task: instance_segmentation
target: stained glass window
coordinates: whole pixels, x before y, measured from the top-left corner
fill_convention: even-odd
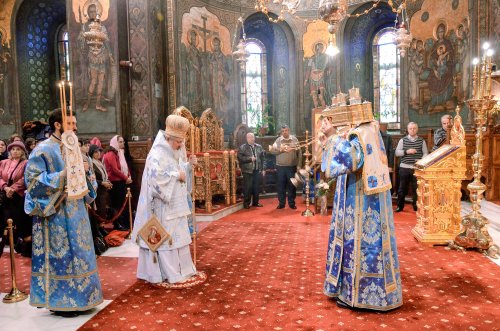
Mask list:
[[[246,65],[244,86],[242,99],[245,100],[244,108],[245,110],[246,124],[250,127],[256,128],[262,121],[262,115],[263,107],[267,94],[266,79],[265,71],[266,55],[264,45],[257,40],[249,40],[246,45],[246,49],[249,54]]]
[[[399,123],[400,119],[400,78],[399,57],[394,39],[396,35],[394,29],[389,28],[381,30],[375,37],[373,43],[374,55],[373,57],[374,61],[373,65],[374,71],[374,101],[375,114],[379,115],[380,122],[387,123]]]

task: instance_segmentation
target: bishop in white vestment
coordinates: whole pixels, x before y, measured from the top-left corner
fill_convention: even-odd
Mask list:
[[[188,120],[178,115],[169,115],[166,121],[166,130],[159,131],[147,158],[143,175],[132,239],[140,245],[137,274],[137,278],[153,283],[163,282],[176,283],[184,281],[197,273],[191,257],[189,246],[191,242],[191,237],[188,225],[188,217],[191,213],[186,197],[188,193],[186,183],[192,171],[191,163],[183,161],[183,147],[185,136],[190,124]],[[170,236],[156,251],[152,251],[139,234],[141,229],[154,214]]]

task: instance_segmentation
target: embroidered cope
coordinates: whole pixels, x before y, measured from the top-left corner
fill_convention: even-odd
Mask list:
[[[166,140],[164,131],[160,130],[148,155],[142,179],[141,188],[132,236],[132,240],[138,243],[141,249],[139,259],[137,277],[153,283],[163,282],[166,278],[171,284],[183,280],[196,273],[189,251],[191,240],[190,230],[188,224],[188,218],[191,214],[190,203],[188,196],[188,182],[191,175],[191,167],[182,155],[183,151],[179,150],[178,160],[174,156],[174,152]],[[138,234],[142,227],[146,224],[153,214],[159,219],[163,227],[171,235],[171,240],[166,240],[157,250],[158,260],[152,255],[157,254],[150,251],[147,245]],[[179,181],[179,170],[186,172],[186,182]],[[178,253],[179,257],[171,258]]]
[[[30,301],[31,305],[57,311],[80,311],[87,310],[102,303],[103,297],[97,268],[92,235],[84,198],[70,200],[64,199],[56,209],[57,201],[62,198],[65,188],[65,179],[61,175],[65,165],[61,151],[61,145],[57,138],[52,137],[37,146],[30,156],[26,167],[25,178],[27,189],[25,203],[25,212],[33,216],[33,243]],[[95,198],[95,181],[91,183],[87,181],[87,187],[89,192],[85,197],[89,202]]]
[[[330,137],[323,154],[322,169],[329,178],[337,178],[336,190],[334,196],[332,217],[328,244],[326,270],[326,279],[324,285],[324,293],[328,296],[337,298],[354,307],[378,310],[389,310],[402,305],[402,290],[394,227],[390,187],[380,181],[383,172],[376,174],[379,179],[377,183],[367,178],[363,172],[371,167],[365,167],[366,155],[374,153],[371,149],[378,148],[385,155],[384,144],[362,144],[359,137],[368,137],[358,132],[363,130],[363,124],[347,140],[338,136]],[[375,138],[365,141],[382,141],[379,134]],[[366,185],[370,185],[367,191]]]

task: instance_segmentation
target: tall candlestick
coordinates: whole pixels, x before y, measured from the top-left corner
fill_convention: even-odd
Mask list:
[[[59,93],[61,109],[62,109],[63,105],[62,86],[60,82],[57,85],[59,89]]]
[[[70,116],[71,117],[73,116],[72,107],[73,91],[72,82],[70,82],[68,83],[70,90],[70,98],[69,102]]]
[[[486,62],[484,58],[480,66],[480,81],[479,94],[479,98],[477,99],[481,99],[484,97],[485,93],[485,87],[486,69]]]
[[[65,80],[61,81],[62,87],[63,105],[62,103],[63,125],[64,131],[67,131],[67,119],[66,121],[67,115],[67,108],[66,101],[65,84]]]
[[[485,96],[489,97],[491,93],[491,73],[492,69],[491,58],[492,57],[487,55],[486,60],[486,73],[485,92]]]
[[[479,61],[476,57],[473,61],[473,66],[474,64],[473,71],[473,99],[477,99],[478,97],[478,88],[479,84],[478,83],[478,61]]]

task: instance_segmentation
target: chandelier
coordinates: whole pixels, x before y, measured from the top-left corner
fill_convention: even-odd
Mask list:
[[[397,48],[399,49],[401,57],[405,57],[407,50],[410,46],[411,40],[412,42],[412,37],[411,33],[407,30],[408,22],[408,16],[406,10],[406,5],[404,1],[399,7],[397,11],[396,20],[395,24],[396,34],[395,40]],[[401,23],[397,29],[398,17],[399,14],[401,14]]]
[[[347,14],[348,4],[348,0],[321,0],[319,6],[319,14],[322,20],[328,23],[328,31],[330,35],[328,46],[326,50],[327,55],[331,56],[335,56],[340,52],[336,44],[336,33],[338,29],[340,22],[346,18]]]
[[[246,36],[243,17],[240,16],[238,19],[239,24],[241,24],[242,28],[242,38],[240,38],[239,42],[236,47],[236,49],[232,54],[235,60],[239,65],[241,71],[245,70],[246,63],[248,59],[249,55],[248,51],[246,49]],[[235,30],[238,31],[238,29]]]
[[[328,28],[328,32],[333,35],[337,32],[340,22],[346,18],[347,14],[348,4],[348,0],[321,0],[318,8],[321,19],[329,24]]]

